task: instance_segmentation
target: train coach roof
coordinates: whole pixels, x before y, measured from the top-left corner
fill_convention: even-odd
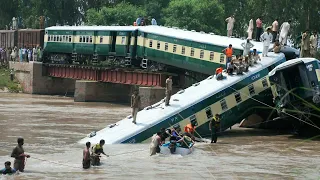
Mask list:
[[[136,30],[139,28],[135,26],[54,26],[52,27],[46,28],[46,30],[64,30],[75,31],[79,30],[90,31],[131,31]]]
[[[231,45],[232,43],[233,48],[243,50],[243,48],[241,45],[245,40],[246,39],[235,38],[231,38],[224,36],[207,34],[198,32],[194,32],[186,30],[170,28],[161,26],[141,26],[143,27],[139,27],[139,31],[165,36],[167,36],[180,39],[188,40],[201,43],[210,44],[223,47],[228,47],[230,43]],[[254,45],[253,49],[258,49],[256,50],[262,52],[263,48],[263,43],[261,42],[249,41]]]
[[[297,58],[299,59],[295,59],[287,61],[277,66],[270,72],[269,71],[269,76],[273,76],[278,71],[294,66],[298,64],[306,64],[311,62],[316,61],[319,63],[320,63],[320,61],[314,58]]]

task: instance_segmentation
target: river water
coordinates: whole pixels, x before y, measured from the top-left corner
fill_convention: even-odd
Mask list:
[[[158,155],[150,157],[148,149],[149,144],[136,144],[104,145],[105,152],[111,157],[102,157],[102,166],[86,170],[82,170],[82,154],[83,146],[76,142],[95,130],[99,130],[110,124],[115,122],[130,114],[130,108],[126,106],[102,103],[75,103],[72,98],[49,96],[37,96],[33,95],[0,93],[0,168],[6,160],[14,161],[9,155],[16,144],[17,137],[24,137],[25,141],[24,150],[31,155],[26,164],[25,172],[14,176],[0,176],[0,179],[139,179],[143,180],[158,179],[258,179],[320,179],[320,141],[316,139],[301,139],[272,131],[248,129],[234,127],[219,137],[217,144],[198,143],[194,152],[188,156],[172,155]]]

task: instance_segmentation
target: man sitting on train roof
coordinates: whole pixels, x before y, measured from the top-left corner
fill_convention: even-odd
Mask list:
[[[228,75],[233,75],[234,67],[235,69],[234,64],[234,60],[232,60],[229,64],[228,62],[227,71]]]
[[[186,125],[184,129],[185,133],[188,133],[186,134],[190,136],[188,137],[191,137],[194,141],[195,137],[194,135],[195,131],[195,127],[197,126],[197,122],[194,121],[192,122],[191,123]]]
[[[218,80],[222,80],[223,78],[223,74],[222,76],[223,68],[221,64],[220,67],[216,69],[216,73],[215,73],[217,81]]]
[[[261,59],[259,55],[260,54],[258,54],[256,49],[253,49],[253,57],[254,63],[257,63],[258,60],[261,61]]]
[[[245,67],[243,63],[241,57],[238,62],[239,63],[235,63],[235,68],[237,76],[238,75],[242,75],[245,69]]]
[[[249,70],[250,63],[249,62],[249,57],[247,56],[245,56],[244,63],[243,62],[244,66],[244,72],[248,72]]]

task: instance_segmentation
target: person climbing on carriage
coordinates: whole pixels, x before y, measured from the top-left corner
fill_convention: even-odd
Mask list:
[[[173,127],[171,131],[170,142],[170,143],[169,147],[170,151],[172,154],[176,151],[177,141],[181,139],[181,135],[179,134],[181,130],[180,126],[176,125],[174,126]]]

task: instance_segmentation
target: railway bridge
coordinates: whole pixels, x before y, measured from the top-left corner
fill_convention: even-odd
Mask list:
[[[20,83],[24,93],[36,94],[74,96],[75,102],[108,102],[129,103],[131,94],[133,90],[138,88],[142,101],[142,107],[152,105],[165,97],[165,80],[170,75],[174,76],[176,81],[176,86],[184,80],[177,75],[168,73],[150,72],[134,69],[119,69],[94,66],[69,65],[65,64],[47,64],[39,62],[14,62],[10,61],[10,68],[14,69],[15,77]],[[174,90],[177,91],[177,86]]]

